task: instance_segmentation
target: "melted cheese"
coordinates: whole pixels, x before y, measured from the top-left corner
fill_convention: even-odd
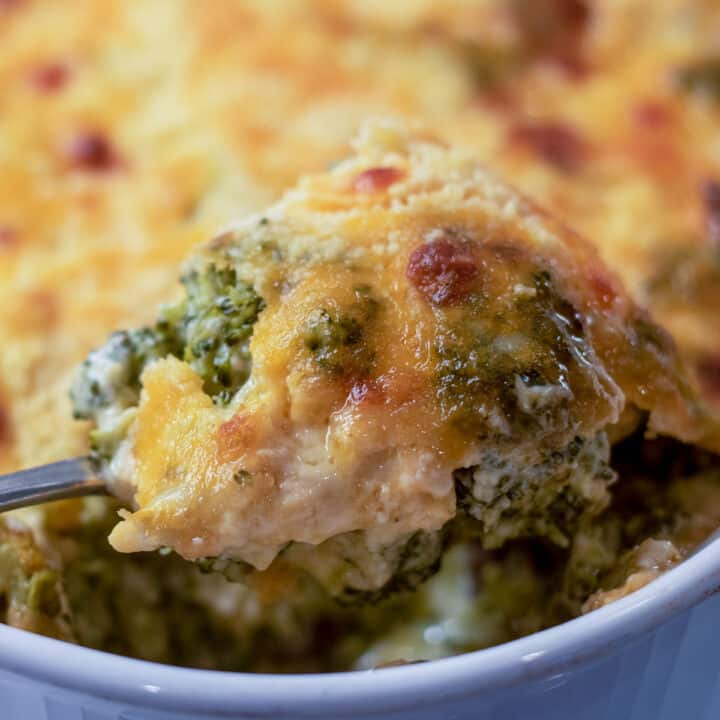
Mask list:
[[[391,123],[368,124],[356,143],[356,154],[326,174],[306,177],[276,205],[229,228],[190,262],[200,273],[205,265],[231,263],[240,277],[254,283],[265,304],[251,338],[252,373],[228,408],[215,406],[202,389],[202,381],[187,364],[170,357],[145,369],[140,405],[130,431],[132,461],[111,481],[135,486],[135,512],[127,514],[109,538],[116,549],[126,552],[169,546],[188,559],[224,555],[264,569],[289,542],[313,545],[360,530],[376,545],[390,545],[418,530],[438,530],[456,514],[453,469],[478,465],[478,482],[495,471],[489,456],[517,465],[535,465],[533,482],[547,482],[547,498],[528,496],[525,514],[543,513],[560,488],[542,477],[556,466],[543,458],[566,447],[576,437],[590,439],[619,421],[627,402],[650,412],[652,427],[717,447],[718,427],[704,411],[676,363],[672,348],[626,297],[589,246],[490,175],[468,155],[416,137]],[[607,502],[606,489],[593,486],[601,470],[590,468],[578,488],[600,508]],[[497,507],[478,517],[491,527],[510,509]]]
[[[698,185],[720,175],[720,146],[716,132],[720,109],[707,95],[679,91],[672,80],[677,69],[715,52],[720,16],[715,0],[589,2],[591,20],[583,30],[582,51],[587,72],[578,76],[557,63],[524,50],[521,27],[501,0],[457,0],[441,5],[421,0],[386,3],[216,0],[211,6],[180,0],[151,0],[138,7],[115,0],[78,0],[70,7],[45,0],[5,4],[0,15],[2,110],[0,114],[0,342],[0,469],[9,470],[84,453],[87,426],[64,422],[71,412],[66,392],[73,366],[113,328],[149,321],[154,307],[174,290],[177,265],[192,246],[238,215],[262,208],[303,172],[318,170],[348,154],[347,140],[367,116],[390,115],[420,120],[439,135],[471,151],[592,240],[634,293],[657,311],[692,360],[716,353],[720,335],[711,284],[703,293],[673,274],[675,251],[689,253],[696,266],[710,266]],[[530,118],[571,127],[592,148],[574,172],[561,171],[528,145],[510,142],[514,127]],[[84,171],[67,162],[66,145],[89,128],[103,131],[122,161],[111,173]],[[41,90],[33,77],[50,63],[67,67],[66,81],[53,91]],[[649,287],[670,269],[672,293],[648,292]],[[501,68],[494,87],[484,83],[493,62]]]

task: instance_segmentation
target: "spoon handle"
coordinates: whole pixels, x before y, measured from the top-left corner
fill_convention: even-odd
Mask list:
[[[103,481],[96,476],[87,457],[81,457],[61,461],[0,476],[0,512],[11,510],[50,501],[97,494],[106,494],[107,491]]]

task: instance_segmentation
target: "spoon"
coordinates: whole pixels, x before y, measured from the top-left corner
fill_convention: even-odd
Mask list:
[[[108,494],[105,483],[95,474],[88,457],[79,457],[7,474],[0,476],[0,512],[7,511],[51,501],[91,495]]]
[[[0,513],[52,501],[92,495],[109,495],[106,485],[95,473],[88,457],[79,457],[18,471],[0,476]],[[687,557],[691,557],[720,539],[720,527],[693,549]]]

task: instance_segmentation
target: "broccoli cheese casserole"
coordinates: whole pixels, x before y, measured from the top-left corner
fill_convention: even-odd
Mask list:
[[[696,397],[661,330],[626,297],[589,246],[480,169],[468,157],[378,123],[364,128],[356,154],[327,174],[307,178],[276,205],[226,230],[189,264],[184,275],[185,299],[165,307],[154,327],[118,333],[86,360],[72,388],[76,415],[97,422],[92,438],[110,488],[137,506],[112,532],[109,543],[124,553],[171,548],[187,559],[238,560],[263,571],[277,558],[307,568],[336,595],[415,585],[440,562],[445,526],[460,510],[478,523],[484,546],[495,547],[516,536],[544,536],[564,547],[583,514],[597,514],[609,502],[609,435],[630,434],[646,415],[645,428],[720,450],[720,427]]]
[[[117,498],[69,501],[6,515],[0,526],[0,606],[6,623],[113,652],[196,667],[283,672],[349,669],[441,657],[497,644],[590,611],[639,588],[682,559],[720,524],[720,340],[714,304],[720,278],[719,12],[710,1],[454,0],[446,3],[222,2],[75,3],[68,9],[40,0],[0,3],[2,99],[0,103],[0,339],[0,471],[88,453]]]

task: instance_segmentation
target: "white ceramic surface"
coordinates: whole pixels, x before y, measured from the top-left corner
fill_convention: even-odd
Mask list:
[[[128,659],[74,646],[0,625],[0,720],[207,720],[214,718],[286,720],[290,718],[426,720],[720,720],[720,541],[715,541],[693,557],[640,591],[592,614],[508,644],[446,660],[374,671],[312,676],[255,675],[188,670]]]

